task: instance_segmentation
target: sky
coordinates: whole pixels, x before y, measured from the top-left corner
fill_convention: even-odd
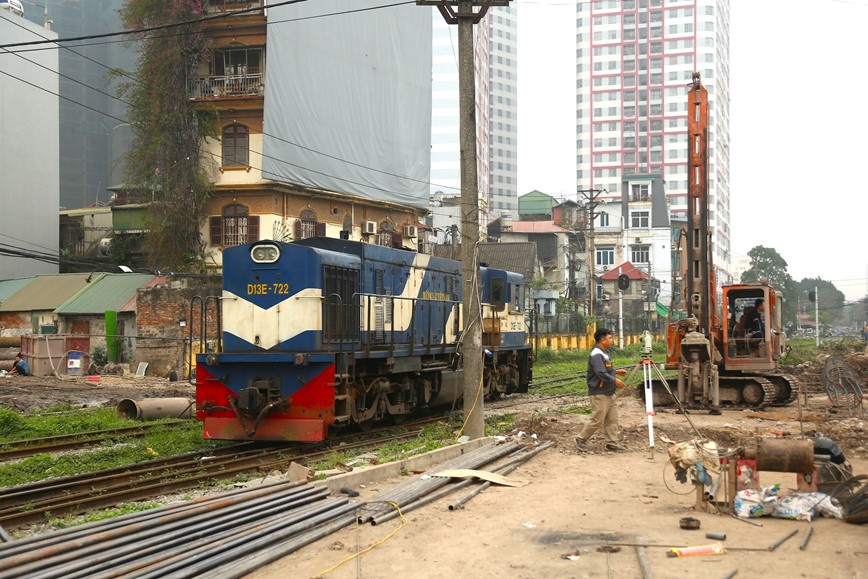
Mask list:
[[[795,280],[819,277],[833,283],[851,301],[868,295],[868,192],[860,181],[868,163],[868,76],[865,71],[868,0],[731,0],[730,78],[731,218],[733,258],[745,257],[753,246],[773,247],[788,264],[788,271]],[[518,117],[518,195],[537,189],[552,195],[575,199],[575,1],[566,0],[513,0],[518,10]]]

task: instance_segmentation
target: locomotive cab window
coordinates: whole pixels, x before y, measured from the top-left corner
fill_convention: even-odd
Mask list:
[[[498,310],[502,310],[506,303],[506,282],[504,279],[492,278],[490,284],[489,300],[491,305]]]
[[[524,296],[524,286],[520,284],[510,284],[510,311],[515,312],[523,312]]]

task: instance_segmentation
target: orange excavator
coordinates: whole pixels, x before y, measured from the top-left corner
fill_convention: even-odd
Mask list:
[[[712,413],[719,413],[722,405],[757,408],[787,404],[796,397],[795,379],[780,370],[779,361],[786,351],[786,337],[782,329],[783,294],[766,283],[723,285],[722,304],[718,304],[717,282],[712,260],[708,202],[708,93],[701,83],[699,73],[695,71],[688,96],[689,176],[686,248],[685,298],[687,318],[669,324],[667,332],[667,356],[665,369],[678,369],[676,396],[683,406],[708,408]],[[652,387],[655,405],[663,405],[675,403],[668,389],[660,380],[653,380]]]

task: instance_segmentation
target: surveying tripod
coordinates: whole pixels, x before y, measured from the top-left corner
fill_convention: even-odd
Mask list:
[[[649,440],[649,448],[653,459],[655,442],[654,435],[653,418],[656,414],[653,404],[653,382],[654,372],[685,417],[695,432],[699,435],[699,431],[692,422],[681,402],[669,386],[666,378],[659,367],[653,360],[651,356],[652,352],[653,336],[646,330],[642,335],[642,355],[640,360],[629,373],[624,383],[628,385],[641,366],[643,373],[643,384],[646,413],[648,422]]]

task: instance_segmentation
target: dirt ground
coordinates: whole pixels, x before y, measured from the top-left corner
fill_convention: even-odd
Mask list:
[[[446,508],[456,497],[449,497],[407,514],[407,524],[379,546],[324,576],[336,579],[355,577],[504,577],[527,578],[642,577],[635,550],[627,545],[612,555],[596,551],[605,542],[633,543],[639,540],[656,546],[645,549],[654,577],[723,577],[735,569],[740,577],[868,578],[868,526],[851,525],[835,519],[815,519],[812,523],[763,517],[760,528],[727,516],[693,511],[693,487],[676,482],[662,437],[677,441],[692,439],[692,431],[683,416],[667,410],[655,416],[656,452],[649,451],[647,422],[643,408],[633,399],[620,401],[624,441],[629,451],[622,454],[605,453],[599,433],[590,441],[591,454],[581,454],[572,441],[587,416],[555,413],[520,423],[522,431],[558,443],[509,476],[530,483],[520,488],[492,487],[455,512]],[[382,525],[347,528],[249,575],[250,579],[281,577],[315,577],[356,552],[383,539],[402,524],[395,520]],[[750,440],[758,428],[761,433],[800,433],[799,420],[758,420],[739,410],[716,416],[699,413],[690,414],[700,432],[724,445]],[[868,453],[865,429],[859,430],[860,420],[834,418],[804,424],[805,431],[849,432],[849,440],[840,443],[856,473],[868,473]],[[799,533],[773,552],[730,551],[720,556],[668,558],[665,547],[710,544],[704,532],[726,533],[725,547],[766,547],[795,528]],[[577,401],[573,397],[508,408],[533,417]],[[760,483],[795,489],[795,474],[763,473]],[[360,500],[370,498],[402,480],[390,480],[360,489]],[[681,530],[679,520],[687,515],[701,520],[700,530]],[[815,529],[806,551],[798,548],[809,526]],[[810,411],[825,417],[825,401],[817,398]],[[796,418],[796,407],[776,411]],[[565,560],[561,555],[579,553],[579,560]]]
[[[408,513],[405,527],[397,519],[379,526],[349,527],[249,575],[250,579],[317,576],[354,553],[399,530],[374,549],[324,575],[336,579],[354,577],[504,577],[527,578],[642,577],[635,549],[624,544],[620,552],[608,554],[595,550],[603,543],[648,543],[647,555],[654,577],[723,577],[737,568],[739,577],[868,578],[868,528],[821,517],[810,523],[764,517],[757,527],[727,516],[693,511],[693,488],[677,482],[666,454],[667,440],[681,442],[695,437],[684,416],[671,409],[659,410],[655,420],[655,452],[649,449],[647,420],[643,406],[630,397],[619,400],[623,441],[629,452],[619,454],[605,453],[599,432],[590,442],[591,454],[581,454],[572,441],[588,416],[558,411],[587,401],[570,395],[515,405],[511,400],[489,406],[488,414],[518,414],[517,430],[557,444],[509,475],[530,484],[516,488],[492,487],[457,511],[447,511],[450,497]],[[794,435],[821,432],[838,443],[852,464],[854,474],[868,474],[868,417],[851,418],[831,412],[826,397],[813,397],[803,413],[806,418],[800,426],[797,406],[772,409],[762,421],[745,411],[724,411],[720,417],[698,412],[689,415],[699,430],[722,446],[747,445],[756,433]],[[162,379],[103,376],[97,385],[78,378],[61,381],[54,378],[22,377],[0,378],[0,404],[24,411],[69,401],[75,406],[113,406],[122,399],[162,396],[194,396],[193,385]],[[668,558],[666,547],[710,544],[704,532],[726,533],[725,548],[764,548],[793,529],[800,532],[773,552],[732,550],[720,556]],[[795,489],[795,475],[788,473],[764,473],[760,482]],[[363,501],[406,479],[394,479],[356,489]],[[679,528],[679,519],[690,515],[702,521],[700,531],[686,531]],[[815,529],[809,546],[802,552],[798,547],[810,525]],[[561,555],[578,553],[578,560],[565,560]]]
[[[118,402],[126,398],[137,400],[156,397],[182,397],[195,398],[195,386],[184,381],[171,382],[164,378],[106,375],[95,377],[99,382],[89,382],[83,377],[67,377],[61,380],[55,377],[15,376],[6,374],[0,377],[0,406],[11,408],[22,412],[45,408],[56,405],[68,403],[75,407],[101,407],[116,406]]]

